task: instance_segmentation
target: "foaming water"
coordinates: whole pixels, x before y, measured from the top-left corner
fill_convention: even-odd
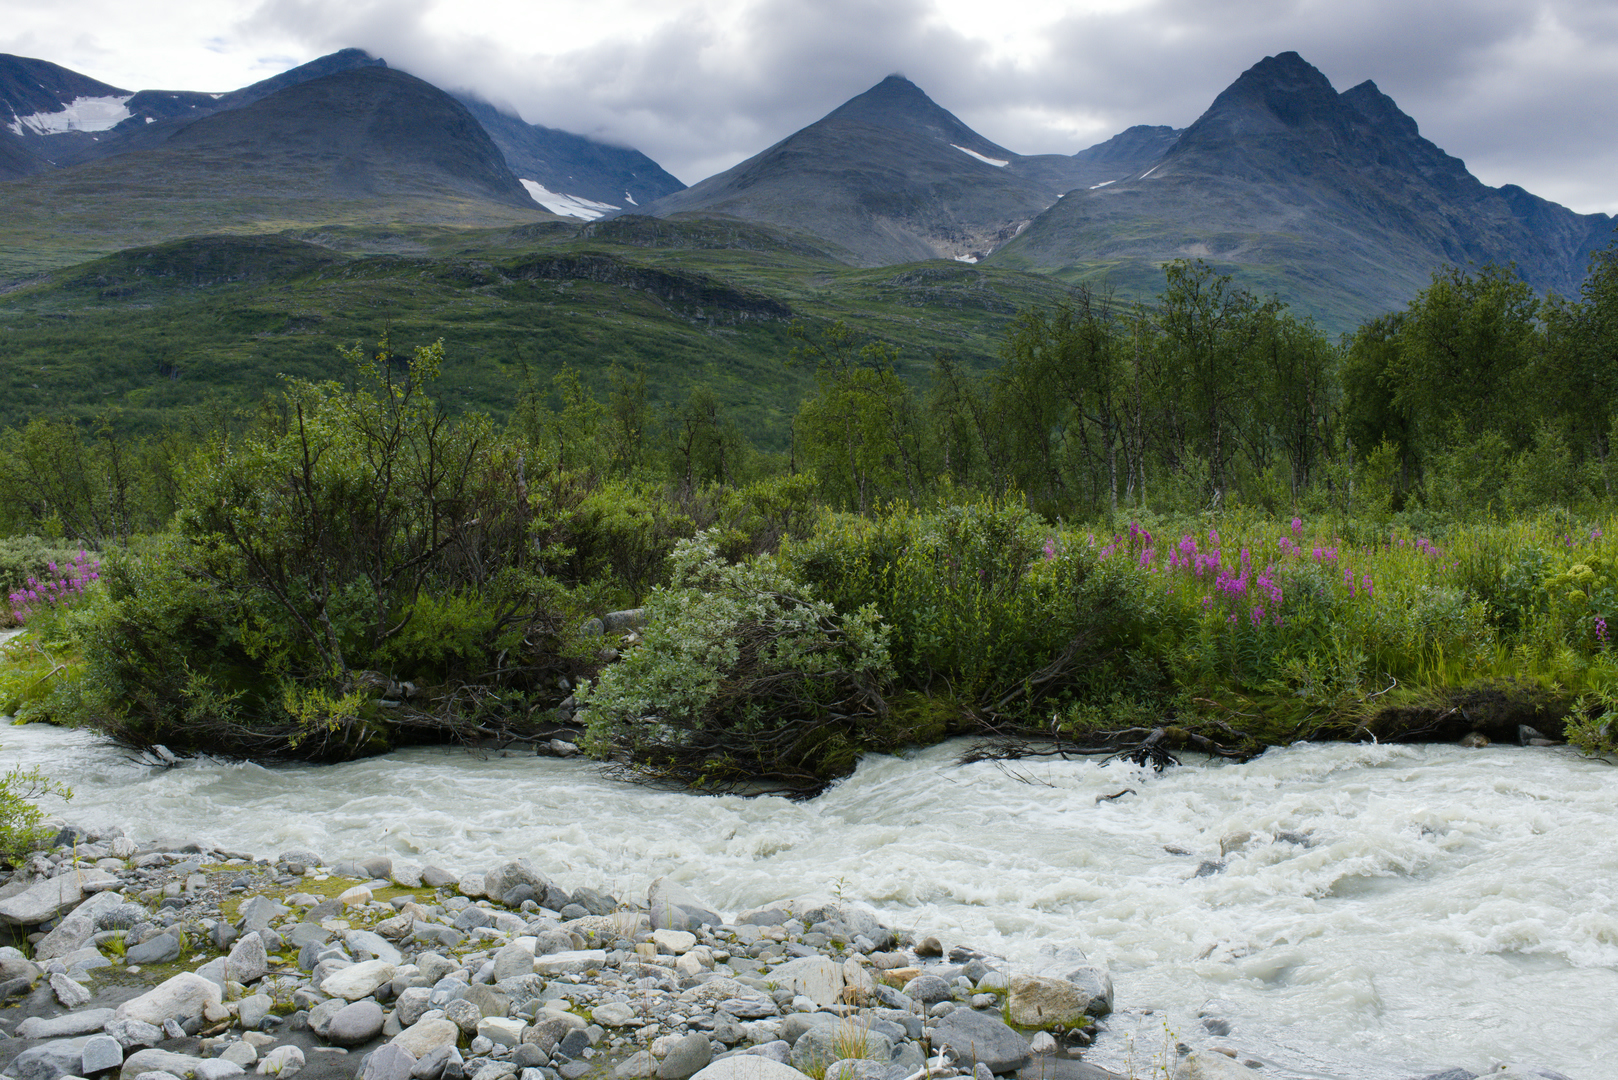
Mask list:
[[[136,837],[200,838],[259,855],[308,846],[330,857],[374,852],[472,869],[502,857],[527,856],[565,885],[594,884],[627,896],[669,873],[727,911],[793,896],[837,893],[874,904],[897,924],[994,951],[1018,966],[1037,969],[1049,948],[1075,945],[1113,971],[1120,1010],[1091,1060],[1149,1069],[1166,1042],[1223,1043],[1267,1064],[1262,1075],[1395,1080],[1458,1064],[1480,1073],[1503,1061],[1554,1068],[1578,1080],[1618,1078],[1618,836],[1613,827],[1618,771],[1563,749],[1298,744],[1243,765],[1199,761],[1159,774],[1087,760],[953,766],[958,744],[899,758],[870,756],[852,777],[811,802],[690,796],[610,782],[587,763],[420,748],[336,767],[276,767],[202,761],[167,770],[138,765],[113,746],[81,734],[34,726],[4,732],[4,760],[39,765],[77,791],[69,818],[84,825],[122,825]],[[1232,1033],[1215,1041],[1202,1030],[1201,1015],[1228,1020]],[[1195,877],[1204,862],[1223,867]]]

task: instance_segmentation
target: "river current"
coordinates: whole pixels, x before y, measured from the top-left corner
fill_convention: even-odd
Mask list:
[[[157,769],[92,736],[35,725],[0,731],[0,763],[38,764],[77,792],[62,814],[80,825],[121,825],[135,838],[197,838],[261,856],[305,846],[331,858],[378,853],[466,870],[524,855],[565,886],[588,884],[640,899],[652,878],[671,874],[725,912],[812,893],[869,902],[896,925],[987,950],[1032,970],[1048,949],[1074,945],[1112,970],[1119,1008],[1090,1060],[1146,1075],[1175,1042],[1230,1045],[1267,1065],[1257,1076],[1398,1080],[1457,1065],[1480,1073],[1504,1061],[1556,1069],[1577,1080],[1618,1080],[1618,769],[1563,748],[1308,744],[1273,750],[1245,765],[1196,760],[1158,775],[1127,765],[1047,759],[956,767],[961,744],[863,761],[854,775],[812,801],[688,796],[606,780],[590,763],[425,747],[335,767],[270,767],[203,760]],[[1210,1037],[1202,1022],[1228,1021],[1229,1036]]]

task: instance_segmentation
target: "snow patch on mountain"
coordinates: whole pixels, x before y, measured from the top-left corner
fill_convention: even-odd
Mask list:
[[[625,198],[630,205],[638,206],[639,205],[630,192],[625,191]]]
[[[962,146],[951,143],[952,147],[970,156],[979,161],[992,166],[1003,168],[1009,165],[1009,160],[994,159]]]
[[[593,221],[609,212],[621,209],[620,207],[575,196],[550,191],[537,181],[521,179],[521,183],[534,201],[550,212],[563,216],[571,216]]]
[[[133,95],[99,97],[79,97],[59,111],[37,113],[15,118],[8,126],[15,135],[25,135],[25,129],[39,135],[48,135],[74,131],[93,132],[109,130],[132,115],[124,105]]]
[[[1096,190],[1117,182],[1113,180],[1107,180],[1094,185],[1090,186],[1088,190]]]

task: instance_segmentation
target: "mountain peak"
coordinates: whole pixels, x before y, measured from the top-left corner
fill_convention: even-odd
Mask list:
[[[1294,153],[1343,148],[1357,141],[1364,117],[1337,93],[1327,78],[1294,51],[1265,58],[1244,72],[1216,98],[1207,111],[1183,134],[1169,153],[1170,158],[1201,152],[1244,155],[1259,143],[1286,143],[1294,148]]]
[[[844,103],[821,120],[816,126],[849,122],[897,130],[910,134],[931,137],[974,155],[1005,161],[1018,155],[986,139],[934,101],[918,86],[899,73],[886,77],[874,86]]]

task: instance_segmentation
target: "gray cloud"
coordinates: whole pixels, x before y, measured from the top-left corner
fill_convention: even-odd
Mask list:
[[[162,33],[215,55],[233,50],[242,71],[263,78],[282,56],[310,57],[353,44],[440,85],[471,90],[517,109],[526,119],[641,148],[688,183],[726,168],[823,115],[893,71],[901,71],[987,137],[1020,153],[1074,152],[1135,123],[1190,124],[1225,86],[1265,55],[1296,49],[1342,89],[1372,78],[1443,148],[1460,157],[1488,184],[1515,183],[1580,210],[1618,212],[1618,11],[1618,0],[1251,0],[1142,0],[1125,9],[1090,11],[1077,1],[1046,26],[1034,26],[1019,56],[942,19],[932,0],[734,0],[726,12],[698,5],[679,16],[619,13],[611,0],[597,6],[603,19],[620,19],[623,32],[559,49],[542,17],[517,27],[499,22],[472,0],[447,8],[443,0],[262,0],[244,17],[191,0],[188,17],[167,28],[151,12],[124,20],[122,6],[68,24],[55,37],[37,16],[0,35],[0,48],[59,61],[120,85],[212,89],[169,69],[139,85],[126,58]],[[1031,19],[1017,0],[1001,0],[1007,26]],[[111,0],[83,0],[73,10],[96,9]],[[443,12],[465,19],[450,30]]]

